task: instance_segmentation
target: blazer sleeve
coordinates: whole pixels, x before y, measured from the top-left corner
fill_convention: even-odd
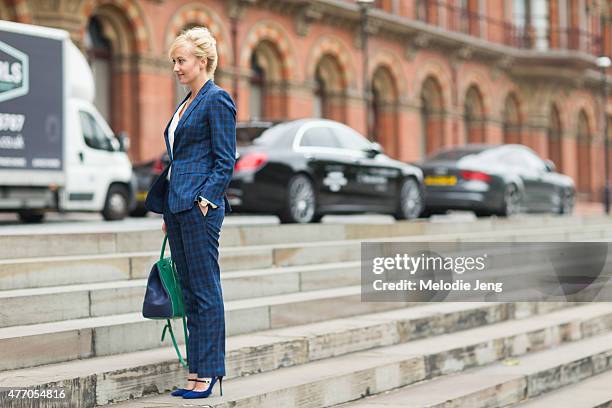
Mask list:
[[[208,111],[208,125],[210,129],[212,152],[214,163],[211,173],[202,189],[198,194],[217,206],[221,206],[224,202],[223,198],[226,190],[231,180],[235,163],[236,141],[236,108],[234,103],[230,96],[226,91],[222,89],[210,96],[209,102],[210,104]]]

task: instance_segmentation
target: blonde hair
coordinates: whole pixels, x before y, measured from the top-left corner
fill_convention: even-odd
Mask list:
[[[208,75],[212,78],[216,69],[218,60],[216,45],[216,41],[208,29],[203,27],[194,27],[184,31],[178,36],[176,38],[171,45],[168,54],[169,58],[172,59],[172,54],[178,47],[190,44],[194,46],[193,54],[198,58],[207,60],[206,70]]]

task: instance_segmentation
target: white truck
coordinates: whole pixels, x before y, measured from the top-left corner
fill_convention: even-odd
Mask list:
[[[128,141],[126,136],[116,137],[93,104],[95,87],[92,72],[84,56],[71,41],[66,31],[0,20],[0,212],[18,212],[23,222],[41,222],[48,211],[100,211],[106,220],[117,220],[125,217],[134,204],[135,182],[130,161],[126,153]]]

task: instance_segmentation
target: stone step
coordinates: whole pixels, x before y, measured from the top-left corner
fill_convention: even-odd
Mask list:
[[[568,344],[561,345],[555,349],[538,352],[516,359],[506,361],[421,383],[382,395],[338,406],[344,408],[392,407],[407,401],[414,407],[454,407],[465,406],[473,407],[514,406],[519,403],[575,383],[579,383],[604,372],[608,375],[612,367],[612,332]],[[608,397],[610,397],[610,389],[608,384]],[[547,405],[547,407],[557,407],[557,405]]]
[[[607,408],[612,406],[612,371],[608,371],[594,376],[578,383],[567,386],[557,391],[554,391],[516,406],[520,408],[548,408],[552,407],[559,408]]]
[[[304,325],[228,337],[226,355],[228,378],[246,376],[362,351],[495,324],[513,319],[523,319],[548,313],[553,317],[553,325],[563,319],[550,312],[573,306],[566,303],[522,303],[437,303]],[[47,388],[54,384],[61,384],[80,400],[102,403],[120,400],[153,392],[166,390],[181,382],[184,375],[183,369],[178,365],[172,347],[117,355],[80,360],[32,368],[0,372],[0,387],[11,386]],[[574,323],[574,332],[579,329],[592,334],[599,332],[609,325],[603,318],[610,310],[591,310],[581,308],[580,318],[582,323]]]
[[[0,291],[0,301],[2,308],[0,315],[0,327],[44,323],[65,320],[114,315],[141,311],[147,279],[133,279],[108,282],[14,290]],[[246,271],[224,272],[221,276],[225,302],[236,300],[358,285],[360,281],[360,262],[347,262],[291,267],[283,267]]]
[[[149,349],[161,346],[160,335],[165,321],[150,320],[142,317],[140,312],[108,316],[78,319],[47,323],[0,328],[0,370],[33,366],[71,360],[77,358],[86,358]],[[270,329],[310,323],[332,319],[407,307],[408,303],[394,302],[381,302],[369,303],[361,302],[360,286],[338,288],[225,302],[226,324],[226,335],[234,335]],[[181,327],[178,319],[175,324]]]
[[[104,282],[120,280],[147,278],[152,265],[159,259],[159,253],[153,252],[138,252],[136,253],[123,253],[96,255],[56,256],[52,257],[8,259],[0,260],[0,290],[22,289],[77,284]],[[271,247],[242,247],[238,248],[220,248],[220,267],[224,271],[265,268],[273,266],[273,251]],[[169,251],[165,256],[170,256]]]
[[[465,385],[452,380],[476,372],[487,372],[489,375],[476,375],[480,382],[505,384],[499,367],[510,370],[511,385],[518,388],[526,373],[518,372],[526,366],[510,367],[497,361],[519,358],[529,369],[529,374],[540,389],[553,386],[548,380],[553,380],[556,370],[563,370],[569,374],[560,382],[575,380],[612,368],[612,359],[606,358],[612,351],[612,334],[598,335],[610,329],[610,316],[612,305],[599,304],[586,306],[517,321],[512,321],[371,350],[357,352],[255,375],[227,380],[223,398],[218,396],[218,391],[204,402],[210,407],[289,407],[302,408],[327,407],[355,400],[371,394],[377,394],[411,384],[416,384],[406,390],[426,387],[435,382],[444,382],[445,386],[430,388],[425,392],[412,392],[411,397],[400,399],[405,405],[408,400],[411,407],[430,406],[419,402],[429,399],[444,404],[450,395],[467,395]],[[181,406],[185,401],[166,395],[119,403],[116,407],[148,407]],[[582,367],[581,362],[587,362],[590,369],[580,370],[580,375],[573,375],[572,368]],[[477,406],[469,403],[443,406]],[[473,369],[465,374],[458,372]],[[158,390],[165,388],[159,383]]]
[[[117,253],[98,255],[85,255],[8,259],[0,259],[0,290],[22,289],[132,279],[146,278],[152,265],[159,257],[158,252],[137,252],[135,253]],[[360,260],[361,239],[335,241],[290,243],[283,244],[220,248],[220,264],[223,271],[318,264],[322,263],[353,262]],[[529,230],[512,229],[500,231],[435,234],[370,239],[371,242],[382,241],[409,242],[447,242],[451,241],[464,242],[507,242],[593,240],[604,240],[612,237],[612,229],[604,224],[589,225],[576,229],[566,226]]]
[[[457,233],[495,231],[518,229],[544,229],[564,226],[577,228],[582,226],[611,224],[612,220],[606,217],[595,216],[587,217],[564,217],[545,215],[518,216],[510,220],[501,218],[488,218],[471,221],[449,222],[432,222],[424,221],[398,222],[390,224],[327,224],[305,225],[253,225],[243,226],[227,225],[222,229],[220,247],[262,245],[271,245],[279,243],[304,242],[314,242],[324,240],[364,239],[418,235],[443,234],[453,231]],[[66,233],[13,233],[0,236],[0,259],[39,257],[89,255],[159,251],[163,236],[160,229],[123,230],[111,231],[107,228],[98,232],[78,233],[74,232]]]

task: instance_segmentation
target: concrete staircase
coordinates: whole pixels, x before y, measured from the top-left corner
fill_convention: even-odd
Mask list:
[[[612,235],[612,222],[606,218],[519,217],[510,221],[496,218],[456,223],[402,223],[378,225],[334,225],[225,227],[222,233],[221,265],[227,324],[227,373],[224,396],[197,401],[216,407],[325,407],[340,404],[363,406],[501,406],[527,401],[530,405],[564,392],[563,387],[598,387],[612,362],[612,304],[530,303],[365,303],[360,301],[360,244],[362,240],[433,241],[528,241],[609,240]],[[160,343],[162,323],[141,318],[140,311],[149,266],[157,259],[162,236],[159,231],[127,231],[113,233],[14,235],[0,238],[0,387],[48,389],[63,387],[71,402],[40,399],[20,401],[10,398],[6,389],[0,388],[1,407],[88,407],[111,404],[140,407],[182,406],[184,400],[167,396],[172,387],[183,385],[185,374],[168,342]]]

